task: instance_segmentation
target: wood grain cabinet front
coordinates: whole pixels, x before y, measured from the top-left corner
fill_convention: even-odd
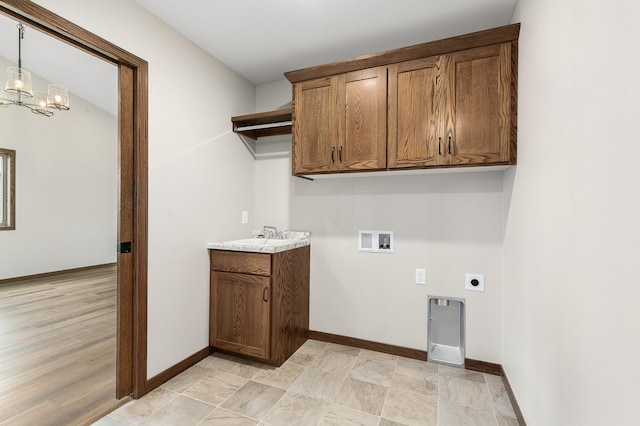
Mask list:
[[[211,277],[210,282],[210,345],[215,348],[257,359],[275,365],[280,365],[306,341],[308,332],[309,314],[309,261],[310,247],[306,246],[273,254],[210,250]]]
[[[386,97],[387,75],[385,66],[307,81],[294,85],[293,150],[293,174],[337,172],[344,171],[378,170],[386,168]]]
[[[211,298],[210,313],[212,326],[210,330],[210,345],[218,348],[260,358],[268,358],[269,354],[270,318],[270,305],[269,301],[271,282],[271,278],[245,274],[211,271]]]
[[[517,43],[519,23],[508,26],[340,62],[284,73],[293,84],[293,168],[294,175],[395,169],[497,165],[516,164],[517,68]]]
[[[515,164],[516,97],[515,92],[515,73],[511,57],[512,43],[502,43],[454,53],[445,57],[446,89],[443,140],[447,145],[443,152],[445,163],[455,165]]]
[[[414,168],[436,166],[513,164],[515,160],[515,145],[511,146],[511,132],[515,124],[515,113],[512,109],[512,80],[511,43],[501,43],[438,56],[394,64],[389,67],[389,78],[388,165],[390,169]]]
[[[443,128],[440,110],[444,91],[442,87],[443,79],[439,77],[439,62],[437,57],[432,57],[395,64],[389,67],[389,78],[388,101],[389,108],[388,127],[388,164],[390,168],[423,167],[438,165],[438,145],[441,141]]]
[[[337,139],[338,138],[336,101],[337,95],[337,86],[336,77],[328,77],[303,82],[294,86],[293,98],[296,105],[292,119],[296,124],[293,128],[293,168],[294,174],[321,172],[328,172],[336,170],[335,160]]]

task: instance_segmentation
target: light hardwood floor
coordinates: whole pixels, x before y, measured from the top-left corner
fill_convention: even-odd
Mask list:
[[[0,425],[76,425],[87,424],[122,403],[115,399],[116,265],[107,265],[91,269],[75,271],[53,276],[27,279],[0,285]]]

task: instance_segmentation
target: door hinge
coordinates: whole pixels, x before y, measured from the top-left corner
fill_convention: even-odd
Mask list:
[[[131,242],[122,242],[118,244],[117,248],[117,252],[122,254],[131,252]]]

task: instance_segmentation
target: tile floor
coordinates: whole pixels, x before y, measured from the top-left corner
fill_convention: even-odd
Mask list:
[[[276,368],[217,353],[208,357],[139,400],[131,401],[97,422],[97,426],[147,425],[372,425],[389,426],[412,425],[482,425],[517,426],[517,420],[500,377],[336,344],[308,340],[282,367]]]

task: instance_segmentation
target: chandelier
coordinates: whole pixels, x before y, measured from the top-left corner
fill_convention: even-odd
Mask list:
[[[0,107],[19,106],[29,108],[31,112],[49,117],[53,115],[53,109],[62,110],[69,110],[69,99],[67,87],[55,84],[49,84],[47,92],[37,90],[33,90],[32,85],[30,72],[22,68],[21,53],[21,42],[24,37],[25,27],[20,22],[17,26],[18,30],[18,67],[7,67],[7,79],[4,90],[11,97],[7,98],[0,97]]]

